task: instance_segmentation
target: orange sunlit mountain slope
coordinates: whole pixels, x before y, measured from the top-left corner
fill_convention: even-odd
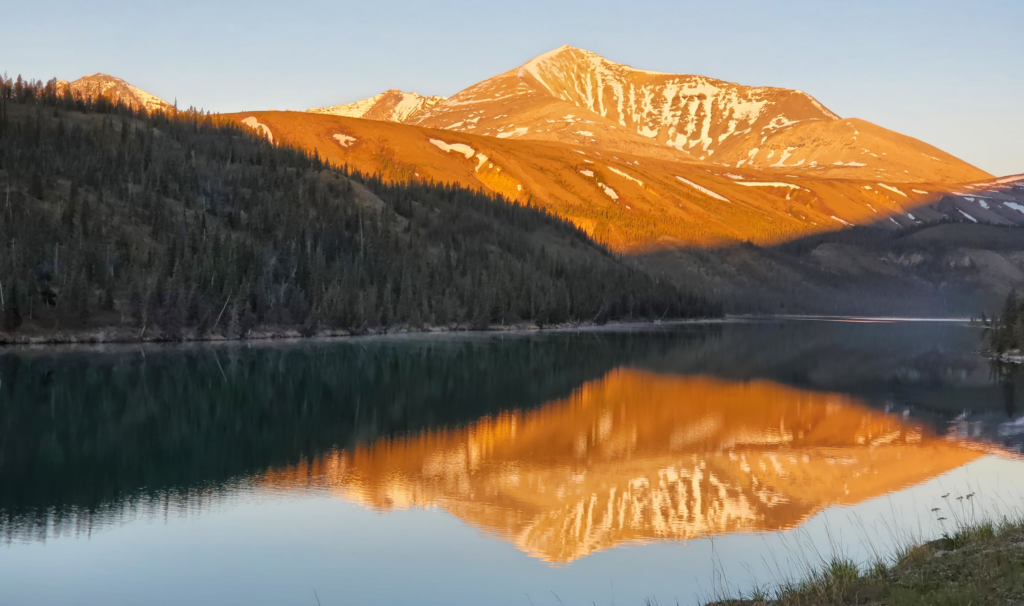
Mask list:
[[[590,145],[483,136],[386,122],[298,112],[246,112],[228,116],[280,141],[315,151],[332,162],[397,181],[424,180],[453,183],[498,194],[521,203],[533,202],[571,221],[616,250],[635,252],[660,248],[725,245],[748,240],[766,245],[854,224],[881,222],[894,228],[943,217],[945,211],[961,219],[955,208],[947,211],[925,206],[943,199],[951,188],[930,183],[899,183],[892,181],[794,176],[748,168],[726,168],[712,164],[616,152]],[[1023,214],[992,204],[984,220],[1010,223]],[[975,216],[985,211],[972,202],[961,200],[957,203]]]
[[[567,562],[625,543],[661,539],[687,540],[709,534],[780,529],[794,526],[828,505],[857,503],[925,480],[969,462],[980,454],[838,394],[804,391],[765,381],[734,383],[711,378],[669,376],[622,368],[583,386],[569,397],[531,412],[509,413],[479,421],[463,429],[425,433],[405,439],[384,440],[351,452],[339,452],[296,467],[269,471],[261,481],[271,487],[322,485],[346,499],[380,510],[437,506],[539,558],[552,562]]]
[[[744,86],[701,76],[664,74],[618,64],[586,50],[565,46],[445,98],[391,90],[363,101],[301,112],[248,112],[227,115],[271,140],[315,151],[337,164],[398,181],[447,182],[538,205],[570,221],[616,251],[637,253],[670,248],[723,246],[745,241],[768,245],[861,223],[896,229],[941,219],[1010,225],[1024,223],[1024,196],[1012,186],[1019,181],[994,182],[990,175],[930,145],[859,119],[841,119],[806,92],[778,88]],[[168,104],[115,78],[96,74],[71,84],[79,94],[116,97],[149,109],[170,109]]]
[[[744,241],[771,244],[858,224],[875,224],[894,229],[940,219],[1011,224],[1024,223],[1019,198],[1004,184],[971,192],[965,184],[990,181],[992,176],[930,145],[859,119],[841,119],[805,92],[778,88],[744,86],[701,76],[662,74],[618,64],[587,51],[566,45],[445,99],[392,91],[348,105],[297,112],[248,112],[229,116],[279,140],[316,152],[333,162],[395,180],[428,180],[453,183],[541,206],[583,228],[596,239],[621,252],[642,252],[664,248],[722,246]]]

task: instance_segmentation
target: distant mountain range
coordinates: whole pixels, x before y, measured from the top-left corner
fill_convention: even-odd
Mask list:
[[[589,52],[566,45],[444,99],[393,90],[356,103],[300,112],[245,112],[230,116],[278,139],[318,152],[332,161],[393,180],[433,180],[501,194],[512,200],[540,205],[580,226],[595,238],[620,251],[638,252],[669,248],[721,246],[746,241],[768,245],[863,223],[895,230],[941,219],[1009,225],[1024,223],[1024,211],[1008,182],[995,183],[992,175],[925,143],[856,118],[840,118],[807,93],[780,88],[748,87],[700,76],[660,74],[615,63]]]

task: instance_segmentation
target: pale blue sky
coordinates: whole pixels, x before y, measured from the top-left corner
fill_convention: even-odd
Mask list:
[[[1021,0],[797,1],[704,0],[548,1],[489,2],[484,0],[269,1],[189,0],[156,3],[133,0],[51,0],[47,2],[5,2],[3,33],[0,37],[0,70],[33,77],[71,79],[95,72],[112,73],[162,98],[215,111],[306,108],[352,101],[392,88],[446,96],[563,44],[585,48],[615,61],[662,72],[700,74],[750,85],[772,85],[805,90],[843,117],[859,117],[932,143],[988,171],[999,175],[1024,172],[1024,4]]]

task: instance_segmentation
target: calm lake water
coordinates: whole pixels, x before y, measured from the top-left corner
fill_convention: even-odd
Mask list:
[[[474,335],[263,344],[0,351],[0,604],[319,604],[516,605],[695,603],[724,586],[746,589],[800,572],[801,563],[838,547],[861,562],[888,551],[899,536],[936,536],[958,516],[1007,513],[1024,503],[1024,374],[994,367],[978,355],[983,331],[950,323],[788,321],[714,324],[515,336]]]

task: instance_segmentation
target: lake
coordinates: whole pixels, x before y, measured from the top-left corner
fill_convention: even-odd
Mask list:
[[[726,589],[744,590],[799,574],[805,562],[837,549],[861,562],[888,555],[901,539],[939,536],[955,519],[1011,513],[1024,501],[1024,374],[982,358],[983,329],[950,322],[874,322],[793,320],[713,323],[529,334],[455,334],[278,343],[13,349],[0,352],[0,604],[418,604],[530,605],[696,603]]]

